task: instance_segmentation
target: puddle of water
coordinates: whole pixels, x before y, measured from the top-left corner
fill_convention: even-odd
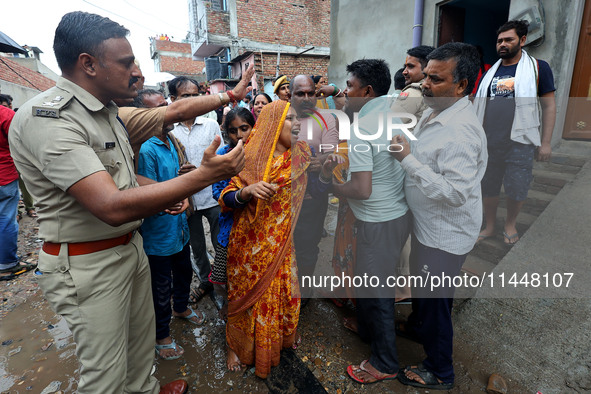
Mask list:
[[[218,312],[211,299],[207,296],[197,305],[198,309],[204,312],[207,320],[204,326],[198,327],[179,319],[173,319],[170,326],[171,330],[171,335],[184,349],[184,356],[177,360],[167,361],[155,357],[156,371],[153,375],[163,383],[181,378],[187,380],[190,392],[209,393],[231,392],[268,393],[267,387],[264,381],[256,377],[253,372],[246,371],[240,372],[228,372],[226,366],[225,329],[225,324],[218,316]]]
[[[40,392],[54,381],[59,381],[62,392],[70,393],[75,390],[78,373],[78,364],[74,354],[75,346],[70,333],[63,319],[55,315],[39,293],[33,296],[25,303],[16,308],[4,317],[0,326],[0,337],[3,342],[12,341],[11,345],[0,346],[0,390],[12,390],[9,392]],[[21,348],[20,352],[11,355],[17,348]]]

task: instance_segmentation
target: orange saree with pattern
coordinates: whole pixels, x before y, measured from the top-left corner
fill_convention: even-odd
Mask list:
[[[275,147],[286,117],[289,104],[284,101],[277,101],[266,106],[258,119],[245,148],[246,164],[242,172],[233,178],[227,188],[223,191],[219,201],[223,209],[228,209],[223,202],[223,196],[227,193],[261,181],[276,185],[278,189],[275,195],[267,201],[252,199],[245,208],[235,210],[233,226],[228,247],[227,275],[228,279],[228,316],[226,335],[228,345],[238,356],[243,364],[254,365],[257,377],[266,378],[272,367],[279,364],[281,348],[293,346],[299,317],[300,299],[292,235],[305,191],[307,180],[306,169],[309,164],[310,152],[306,143],[298,143],[281,155],[274,157]]]

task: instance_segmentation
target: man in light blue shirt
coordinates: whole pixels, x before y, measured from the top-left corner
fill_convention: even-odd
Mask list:
[[[152,290],[156,319],[156,352],[162,359],[171,360],[179,358],[183,353],[183,349],[171,338],[169,326],[171,315],[195,324],[202,324],[204,320],[203,314],[192,310],[188,305],[192,273],[189,242],[189,230],[185,213],[172,214],[168,211],[164,211],[145,219],[140,229],[143,239],[144,250],[148,257],[151,272]],[[163,182],[177,177],[180,166],[179,155],[168,133],[170,127],[165,127],[161,135],[152,137],[141,146],[138,161],[138,174],[157,182]],[[165,106],[166,102],[163,96],[156,91],[138,91],[138,96],[146,95],[141,101],[147,106]],[[173,310],[171,310],[171,295],[173,299]]]
[[[394,288],[385,287],[387,277],[395,275],[401,250],[409,235],[411,219],[403,193],[404,172],[389,151],[393,149],[388,138],[386,118],[389,112],[389,100],[382,96],[386,95],[391,85],[391,78],[388,66],[383,60],[362,59],[347,66],[348,78],[345,93],[347,100],[345,110],[351,118],[357,113],[359,128],[353,125],[348,143],[350,166],[350,180],[342,185],[334,185],[334,192],[346,198],[356,218],[357,242],[355,277],[376,277],[381,284],[356,287],[358,332],[360,336],[371,343],[371,357],[359,365],[350,365],[347,369],[349,376],[358,383],[367,384],[386,379],[396,379],[399,367],[395,339],[395,311]]]

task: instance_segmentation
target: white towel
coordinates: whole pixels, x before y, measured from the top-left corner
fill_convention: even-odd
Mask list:
[[[517,66],[515,76],[515,113],[511,133],[511,140],[526,144],[533,144],[540,147],[541,141],[539,132],[540,120],[540,114],[539,103],[537,95],[538,91],[538,65],[536,59],[530,56],[526,51],[522,49],[522,55]],[[488,89],[496,72],[503,61],[499,59],[486,73],[481,80],[480,85],[475,97],[474,103],[477,116],[482,124],[484,118]]]

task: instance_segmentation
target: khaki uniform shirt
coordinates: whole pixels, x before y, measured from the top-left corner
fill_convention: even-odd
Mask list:
[[[412,114],[416,116],[418,122],[422,116],[424,110],[428,108],[424,103],[421,89],[422,79],[420,82],[412,83],[406,86],[394,102],[391,107],[392,112],[403,112]],[[407,123],[411,120],[403,119],[402,121]],[[411,127],[410,131],[413,131]]]
[[[100,171],[107,171],[119,189],[124,190],[138,186],[132,164],[132,149],[125,129],[117,118],[118,107],[111,101],[106,107],[95,97],[81,87],[66,79],[60,77],[56,86],[40,94],[20,107],[12,123],[9,136],[12,156],[25,184],[37,203],[40,239],[57,243],[94,241],[120,236],[138,228],[141,223],[140,219],[117,227],[112,227],[96,217],[67,192],[70,187],[85,177]]]
[[[124,107],[119,108],[119,116],[125,125],[129,134],[129,139],[134,155],[135,168],[137,168],[137,162],[141,145],[146,141],[153,136],[161,136],[164,125],[164,120],[167,108],[165,105],[164,107],[150,108]]]

